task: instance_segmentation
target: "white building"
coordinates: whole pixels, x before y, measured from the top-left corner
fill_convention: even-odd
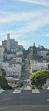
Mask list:
[[[10,50],[10,34],[8,32],[7,37],[7,50]]]
[[[15,55],[13,54],[7,54],[7,60],[8,60],[15,57]]]
[[[13,58],[13,61],[17,63],[22,63],[22,57],[17,57]]]
[[[2,62],[1,65],[1,67],[6,67],[4,68],[9,67],[9,63],[5,62]]]
[[[4,61],[3,60],[4,52],[4,48],[2,47],[0,47],[0,62]]]
[[[48,69],[48,67],[49,63],[44,62],[42,63],[41,63],[37,61],[30,61],[30,65],[31,71],[32,74],[32,70],[37,70],[38,71],[46,69]]]
[[[15,77],[20,78],[21,76],[21,70],[22,66],[19,64],[15,64],[9,65],[9,63],[2,63],[2,67],[6,72],[6,76],[9,77]]]
[[[46,51],[37,51],[37,55],[40,56],[46,57],[45,56],[47,55],[48,51],[49,50],[44,50]]]
[[[8,32],[7,36],[7,40],[2,41],[2,47],[3,45],[4,49],[8,49],[7,50],[12,52],[16,52],[18,46],[18,42],[16,41],[14,40],[16,39],[10,39],[10,34]]]
[[[17,51],[16,54],[17,56],[22,55],[23,55],[23,51]]]

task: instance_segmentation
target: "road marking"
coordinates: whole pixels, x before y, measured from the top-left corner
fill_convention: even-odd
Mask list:
[[[17,93],[21,93],[21,89],[15,89],[13,92],[13,94]]]
[[[0,89],[0,94],[6,90]]]
[[[33,89],[32,92],[33,93],[39,93],[41,92],[37,89]]]
[[[46,100],[49,102],[49,99]]]
[[[49,87],[46,89],[49,90]]]

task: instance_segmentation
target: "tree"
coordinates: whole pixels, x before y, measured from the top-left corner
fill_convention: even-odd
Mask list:
[[[15,84],[17,84],[17,88],[21,88],[23,85],[21,81],[20,81]]]
[[[48,78],[45,85],[44,83],[44,89],[49,87],[49,80]]]
[[[33,59],[35,59],[36,58],[37,50],[36,46],[33,46]]]
[[[41,70],[43,71],[38,71],[31,75],[30,76],[29,80],[32,87],[34,86],[34,87],[38,88],[42,88],[42,87],[46,82],[46,81],[49,77],[49,71],[47,70]]]
[[[12,89],[8,84],[7,79],[6,81],[5,77],[1,77],[0,75],[0,84],[1,88],[5,89],[3,90],[8,89]]]
[[[41,50],[44,51],[45,50],[44,46],[41,46]]]
[[[23,58],[26,59],[29,52],[29,50],[27,50],[23,49]]]
[[[2,73],[2,77],[3,75],[5,78],[6,74],[6,71],[5,70],[1,68]]]

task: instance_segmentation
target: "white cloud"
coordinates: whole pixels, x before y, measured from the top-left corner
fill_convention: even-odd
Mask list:
[[[41,13],[36,11],[30,12],[26,12],[16,13],[12,13],[1,11],[0,10],[1,15],[0,16],[0,24],[7,23],[11,22],[10,23],[12,22],[25,21],[32,19],[36,17]]]
[[[22,34],[17,34],[12,31],[9,31],[11,32],[7,32],[10,33],[10,38],[13,39],[19,39],[24,35]],[[0,38],[2,35],[2,39],[7,39],[7,33],[3,33],[0,33]]]
[[[31,32],[32,30],[32,32],[36,30],[41,27],[45,26],[49,24],[49,10],[45,9],[47,10],[41,10],[34,12],[30,12],[28,13],[26,11],[25,16],[26,20],[27,19],[31,19],[26,22],[24,23],[26,24],[22,25],[24,26],[18,29],[15,29],[14,31],[14,29],[8,32],[12,34],[11,37],[14,38],[19,38],[23,36],[25,32],[26,33]],[[26,17],[26,14],[27,16],[29,17]],[[28,14],[29,14],[29,16],[27,15]],[[19,14],[19,16],[20,16],[20,15]],[[23,18],[23,17],[22,16],[22,18]],[[1,34],[2,34],[2,33],[1,32]]]
[[[31,45],[30,41],[19,41],[18,44],[21,45],[22,45],[26,48],[28,48],[29,45]]]
[[[49,33],[45,34],[43,35],[49,37]]]
[[[5,33],[1,33],[0,31],[0,36],[5,35],[7,34]]]
[[[48,9],[42,10],[30,12],[18,13],[11,13],[5,12],[5,15],[3,15],[8,17],[6,19],[5,17],[3,18],[2,19],[3,22],[1,22],[1,17],[0,20],[1,23],[4,23],[8,22],[6,23],[10,22],[14,23],[12,22],[16,22],[21,21],[19,22],[23,21],[26,23],[22,25],[24,26],[22,27],[21,25],[21,28],[9,31],[12,35],[11,37],[15,38],[19,38],[23,36],[24,33],[26,33],[37,30],[39,28],[45,26],[49,24],[49,10]],[[0,33],[0,35],[6,35],[6,33],[2,34],[4,33]],[[4,13],[4,11],[2,12],[1,10],[1,13]]]
[[[2,10],[0,10],[0,14],[7,15],[10,13]]]
[[[18,0],[20,1],[29,3],[41,5],[45,6],[49,6],[49,0]],[[15,0],[15,1],[16,1],[17,0]]]
[[[12,39],[12,38],[16,39],[20,39],[21,36],[22,38],[22,34],[11,34],[10,38]]]
[[[25,24],[21,29],[17,30],[18,33],[25,33],[37,30],[39,28],[45,26],[49,24],[49,15],[47,11],[46,10],[41,13],[40,11],[41,16],[40,14],[37,18],[35,16],[35,19]]]

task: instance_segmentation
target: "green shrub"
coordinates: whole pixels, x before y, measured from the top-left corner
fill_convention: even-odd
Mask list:
[[[42,88],[42,87],[46,82],[46,81],[49,77],[49,71],[47,70],[41,70],[43,71],[38,71],[31,75],[30,76],[29,81],[32,87],[33,86],[34,86],[38,88]]]
[[[23,86],[22,82],[18,81],[20,82],[17,82],[17,87],[21,87],[20,88]]]

